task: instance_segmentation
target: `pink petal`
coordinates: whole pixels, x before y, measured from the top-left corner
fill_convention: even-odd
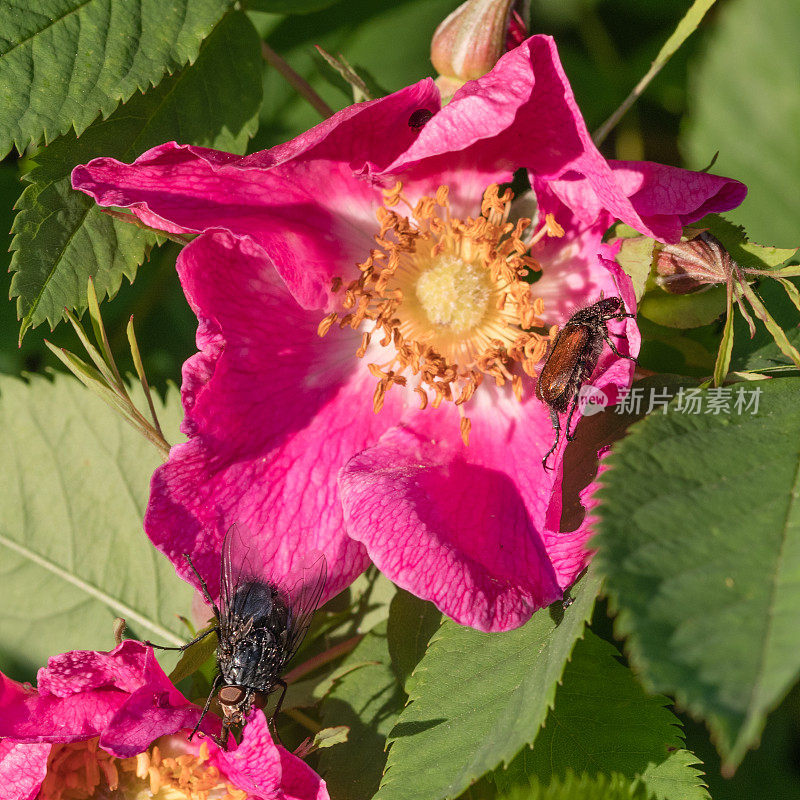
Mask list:
[[[374,243],[371,236],[379,230],[374,209],[380,201],[379,192],[352,172],[388,162],[418,134],[407,122],[411,113],[421,107],[438,108],[438,94],[428,79],[385,98],[346,109],[300,137],[278,148],[238,159],[201,148],[170,143],[151,149],[130,166],[109,158],[100,158],[73,170],[73,186],[93,196],[99,204],[130,208],[146,225],[176,233],[194,233],[220,227],[239,236],[250,236],[265,248],[298,301],[306,308],[327,307],[331,277],[351,274],[356,263],[365,259]]]
[[[39,692],[2,677],[0,697],[0,737],[9,737],[22,742],[71,742],[101,736],[101,745],[109,752],[120,757],[128,757],[144,750],[159,736],[194,726],[200,711],[176,689],[158,664],[151,648],[132,640],[127,640],[110,652],[74,651],[50,658],[47,667],[39,671]],[[219,720],[209,714],[203,730],[219,732]]]
[[[663,241],[678,241],[683,227],[709,214],[727,211],[740,205],[747,192],[746,186],[736,180],[706,173],[690,171],[651,162],[635,162],[609,161],[613,177],[620,193],[628,198],[637,215],[633,217],[610,205],[601,184],[588,180],[573,172],[564,175],[562,179],[549,182],[548,188],[567,205],[575,209],[587,223],[597,221],[604,227],[608,227],[616,217],[643,233]]]
[[[187,700],[174,688],[172,692],[147,689],[136,691],[109,721],[100,738],[101,747],[116,757],[127,758],[144,751],[159,737],[193,729],[201,713],[201,709]],[[206,733],[221,734],[221,722],[214,714],[207,714],[200,729]]]
[[[193,581],[182,554],[189,553],[214,594],[218,591],[221,541],[228,527],[237,521],[257,537],[256,548],[269,554],[274,537],[280,537],[279,568],[288,572],[313,548],[324,552],[328,563],[327,599],[346,587],[369,563],[363,548],[346,536],[336,485],[337,470],[354,454],[376,440],[400,415],[391,392],[383,412],[373,415],[370,404],[375,382],[355,357],[361,335],[346,329],[320,339],[316,331],[321,315],[300,309],[274,274],[261,248],[248,241],[237,242],[229,233],[217,232],[197,238],[179,257],[179,271],[185,292],[200,320],[197,342],[201,351],[184,365],[183,397],[189,441],[172,449],[169,462],[155,472],[145,527],[154,544],[169,556],[182,576]]]
[[[94,196],[100,205],[129,206],[147,225],[170,231],[195,233],[212,228],[221,228],[239,236],[248,236],[266,248],[299,303],[308,309],[328,306],[332,276],[352,274],[356,263],[364,260],[375,243],[370,237],[379,229],[375,214],[378,192],[355,176],[345,163],[323,161],[278,166],[270,170],[243,168],[241,164],[223,165],[197,156],[196,148],[167,144],[146,153],[130,166],[108,159],[97,159],[74,172],[75,184]]]
[[[576,102],[552,38],[538,34],[503,56],[490,73],[461,87],[449,104],[430,120],[414,143],[382,172],[412,179],[447,173],[451,160],[471,164],[473,171],[486,174],[494,170],[526,167],[535,178],[552,181],[553,191],[588,224],[602,218],[604,228],[617,218],[648,235],[673,241],[679,239],[681,226],[712,211],[724,211],[739,205],[746,191],[744,185],[730,179],[642,162],[607,162],[593,143]]]
[[[451,407],[419,413],[411,423],[386,433],[375,446],[354,457],[340,474],[340,488],[349,534],[367,547],[371,559],[394,583],[431,602],[456,621],[483,630],[506,630],[523,624],[535,610],[561,596],[557,577],[541,535],[553,477],[543,472],[541,458],[550,445],[551,428],[547,414],[537,400],[530,400],[522,406],[510,397],[500,397],[483,413],[475,413],[469,448],[460,443],[457,411]]]
[[[0,742],[0,784],[3,800],[32,800],[37,794],[47,772],[47,765],[51,744],[19,744],[10,739],[5,739]]]
[[[589,149],[596,150],[590,140],[567,79],[561,66],[554,40],[550,37],[537,35],[505,54],[487,75],[465,84],[445,107],[428,122],[418,137],[384,172],[390,174],[414,173],[416,169],[432,170],[427,162],[454,156],[472,160],[479,168],[504,168],[510,171],[524,165],[537,175],[547,178],[556,177],[583,159]]]
[[[160,667],[151,648],[147,648],[146,666],[144,672],[146,678],[142,685],[130,694],[104,727],[99,744],[108,752],[117,757],[124,758],[132,756],[147,749],[153,741],[162,736],[193,729],[201,713],[201,709],[186,699],[174,685]],[[204,732],[219,735],[222,722],[213,714],[207,714],[204,718],[200,730]]]
[[[52,657],[48,661],[47,667],[40,669],[37,678],[37,686],[40,694],[65,697],[99,688],[115,688],[129,693],[142,686],[145,676],[146,663],[149,649],[139,641],[126,640],[110,652],[86,651],[72,651]]]
[[[7,737],[22,742],[69,742],[91,738],[99,734],[127,698],[126,693],[112,689],[97,689],[85,694],[78,694],[63,698],[34,695],[6,710],[0,721],[0,738]]]
[[[282,747],[279,748],[282,772],[282,784],[285,800],[331,800],[326,784],[315,771],[300,759]]]
[[[148,657],[155,661],[151,651],[139,642],[128,640],[110,652],[74,651],[50,658],[47,667],[39,670],[38,678],[39,690],[25,689],[4,678],[1,706],[4,710],[0,722],[0,737],[6,736],[25,742],[74,741],[98,735],[117,711],[127,700],[130,693],[146,683],[153,667],[148,667]]]
[[[222,773],[236,788],[246,791],[256,800],[329,800],[326,784],[314,771],[298,758],[273,742],[263,712],[256,711],[245,726],[241,744],[233,750],[226,752],[215,747],[211,748],[211,757]]]
[[[306,160],[325,159],[348,162],[354,171],[376,171],[386,165],[413,142],[420,131],[409,124],[409,118],[416,111],[425,109],[435,114],[441,106],[440,94],[431,78],[426,78],[385,97],[349,106],[287,143],[244,157],[242,166],[267,168],[302,156]]]

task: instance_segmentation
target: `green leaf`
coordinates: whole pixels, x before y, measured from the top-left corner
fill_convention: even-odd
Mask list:
[[[506,769],[495,774],[494,780],[504,793],[517,784],[527,785],[532,777],[545,786],[568,777],[570,773],[595,777],[599,775],[621,775],[632,783],[642,783],[652,795],[660,800],[704,800],[709,797],[694,766],[699,761],[685,749],[679,721],[666,707],[670,700],[662,696],[647,696],[629,669],[618,662],[618,653],[612,645],[587,630],[585,638],[577,643],[556,694],[555,703],[543,728],[530,749],[523,750]]]
[[[327,748],[344,743],[348,740],[349,730],[346,726],[335,726],[337,727],[324,728],[315,735],[313,743],[317,748],[322,749]]]
[[[682,139],[683,148],[693,166],[703,166],[717,150],[721,154],[713,171],[737,178],[748,185],[748,195],[741,207],[725,214],[734,222],[744,224],[751,238],[796,248],[798,244],[797,220],[800,216],[800,149],[797,145],[797,132],[800,128],[800,94],[797,89],[800,66],[800,16],[795,5],[781,0],[730,0],[720,4],[714,27],[700,56],[689,98],[690,108]]]
[[[0,37],[0,156],[5,156],[13,144],[21,153],[27,146],[50,141],[72,129],[80,135],[98,115],[108,116],[121,101],[126,101],[138,90],[145,91],[175,69],[195,60],[201,43],[232,4],[229,0],[181,0],[171,3],[154,3],[143,0],[82,0],[34,0],[21,5],[5,0],[0,5],[1,32]]]
[[[734,341],[734,327],[733,286],[729,283],[726,287],[727,298],[726,319],[713,373],[713,382],[715,386],[721,386],[729,372],[730,365]]]
[[[677,400],[666,414],[654,414],[633,425],[610,457],[599,496],[600,532],[591,543],[599,549],[594,561],[617,613],[617,631],[626,637],[631,660],[649,689],[674,695],[683,706],[707,721],[726,764],[733,768],[759,737],[767,713],[778,703],[800,672],[800,511],[798,507],[800,418],[797,413],[800,379],[778,379],[735,387],[729,413],[679,413]],[[734,398],[741,389],[745,400],[758,401],[757,414],[752,407],[737,412]],[[709,397],[726,389],[700,392],[700,412],[709,410]]]
[[[350,728],[348,740],[331,751],[323,750],[320,755],[321,772],[327,783],[331,796],[341,800],[370,800],[377,789],[386,759],[385,748],[386,738],[405,702],[405,697],[392,669],[387,643],[386,622],[379,622],[365,637],[344,661],[342,666],[355,665],[360,666],[341,677],[321,705],[321,716],[324,727],[344,725]]]
[[[616,256],[616,260],[628,276],[632,279],[635,295],[637,302],[642,298],[653,263],[654,240],[647,237],[639,236],[622,238],[619,251]]]
[[[529,787],[515,786],[509,792],[498,795],[498,800],[649,800],[646,790],[641,784],[635,785],[620,775],[616,775],[609,777],[601,774],[591,777],[587,775],[576,776],[570,773],[563,781],[557,779],[547,786],[543,786],[535,780]]]
[[[176,685],[196,672],[211,658],[215,655],[218,641],[216,633],[211,633],[182,652],[177,664],[170,674],[170,679]],[[198,633],[205,632],[205,628]]]
[[[391,603],[388,624],[388,646],[393,668],[400,682],[403,686],[424,654],[430,639],[441,625],[442,615],[433,604],[419,599],[400,588]]]
[[[0,476],[0,598],[4,611],[0,620],[0,669],[13,675],[29,675],[52,654],[74,649],[111,649],[114,645],[112,624],[115,617],[124,617],[134,636],[177,645],[185,639],[185,628],[176,615],[189,611],[192,589],[176,577],[172,566],[151,544],[141,528],[152,472],[160,463],[157,452],[122,419],[70,377],[58,375],[53,382],[37,376],[28,383],[0,376],[0,423],[4,432],[0,445],[0,456],[5,467]],[[154,399],[167,434],[176,442],[180,407],[178,393],[172,389],[166,403]]]
[[[246,6],[248,10],[267,12],[277,14],[307,14],[321,10],[333,5],[340,0],[247,0]]]
[[[760,371],[791,363],[784,355],[766,327],[758,324],[755,336],[751,338],[747,325],[737,311],[734,322],[735,342],[730,369],[739,371],[748,370]],[[782,286],[775,281],[763,278],[758,288],[759,296],[790,344],[800,349],[800,314]],[[792,283],[797,287],[800,283],[795,279]]]
[[[18,212],[14,224],[11,297],[16,297],[21,340],[27,330],[47,320],[53,328],[64,316],[64,307],[81,311],[86,307],[87,278],[93,275],[99,299],[117,293],[124,275],[131,281],[156,239],[153,234],[102,213],[89,197],[71,189],[70,176],[73,167],[101,154],[129,162],[151,147],[173,139],[242,153],[257,124],[256,118],[261,98],[261,65],[258,36],[246,16],[239,12],[227,15],[203,44],[196,62],[144,95],[138,95],[110,117],[89,127],[78,140],[71,134],[60,139],[36,155],[37,166],[25,178],[30,182],[17,203]]]
[[[670,294],[659,288],[646,293],[637,311],[659,325],[678,329],[699,327],[713,322],[725,312],[726,302],[726,290],[724,286],[715,286],[705,291],[682,295]]]
[[[559,602],[536,613],[524,627],[504,633],[484,633],[446,621],[436,633],[408,683],[409,702],[389,736],[391,744],[387,767],[376,800],[398,800],[421,797],[431,800],[456,797],[481,775],[514,757],[535,736],[553,702],[556,686],[577,638],[582,634],[585,622],[590,618],[600,583],[590,570],[573,589],[574,604],[564,610]]]

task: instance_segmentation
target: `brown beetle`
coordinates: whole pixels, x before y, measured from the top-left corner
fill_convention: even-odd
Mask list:
[[[583,383],[589,379],[597,364],[604,341],[617,356],[635,361],[633,357],[619,352],[609,337],[607,323],[611,320],[636,316],[625,311],[623,301],[618,296],[602,299],[590,306],[576,311],[556,335],[536,385],[535,396],[548,406],[556,435],[555,443],[542,459],[543,468],[547,469],[547,460],[558,444],[561,429],[558,413],[569,411],[566,426],[566,437],[569,442],[575,437],[570,434],[572,417],[579,401],[579,391]]]

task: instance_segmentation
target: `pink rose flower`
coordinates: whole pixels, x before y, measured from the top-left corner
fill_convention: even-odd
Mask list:
[[[324,782],[298,758],[272,742],[263,713],[257,710],[244,730],[242,743],[227,753],[201,734],[190,742],[186,739],[202,712],[184,697],[161,670],[150,648],[129,639],[110,652],[74,651],[51,658],[46,668],[39,670],[36,689],[0,675],[0,780],[6,800],[59,800],[63,797],[94,796],[96,791],[117,790],[120,797],[135,797],[148,786],[157,798],[159,788],[181,790],[188,799],[212,796],[225,800],[244,800],[249,797],[266,800],[329,800]],[[220,721],[210,714],[205,717],[200,731],[220,734]]]
[[[443,109],[429,79],[379,100],[352,106],[285,145],[244,157],[171,143],[152,149],[130,166],[104,157],[74,170],[72,183],[104,205],[127,207],[148,225],[173,232],[204,234],[183,250],[177,266],[184,291],[198,318],[198,353],[184,364],[182,393],[188,442],[176,446],[154,476],[145,527],[152,540],[190,581],[182,554],[188,553],[216,593],[221,539],[236,520],[255,532],[254,547],[268,553],[277,536],[282,569],[288,570],[310,549],[322,550],[328,560],[327,598],[344,589],[372,560],[393,582],[434,603],[454,620],[484,630],[504,630],[523,624],[535,610],[557,599],[586,565],[589,524],[562,530],[562,442],[547,473],[540,464],[554,437],[548,411],[532,394],[552,326],[562,324],[577,307],[617,294],[634,311],[630,282],[611,262],[600,237],[615,217],[661,240],[678,240],[683,224],[739,204],[746,189],[734,180],[647,163],[608,163],[592,144],[550,38],[537,35],[504,56],[488,75],[466,84]],[[528,170],[539,207],[532,225],[509,223],[510,197],[496,190],[521,166]],[[632,364],[605,349],[591,382],[611,400],[631,382]],[[630,319],[608,326],[622,353],[638,353],[638,330]]]

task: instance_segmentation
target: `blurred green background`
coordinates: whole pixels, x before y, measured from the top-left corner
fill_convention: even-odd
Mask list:
[[[747,201],[728,217],[745,226],[753,241],[785,247],[798,246],[800,162],[800,6],[780,0],[720,0],[602,147],[609,158],[652,160],[701,170],[719,153],[712,171],[742,180],[751,187]],[[357,70],[389,92],[433,73],[428,58],[431,35],[439,22],[458,4],[452,0],[349,0],[315,3],[319,10],[303,15],[277,14],[278,0],[255,0],[245,5],[258,32],[337,110],[351,102],[345,85],[312,48],[315,43],[334,54],[341,52]],[[599,126],[636,84],[691,3],[686,0],[534,0],[531,13],[531,32],[553,34],[590,131]],[[162,392],[169,381],[179,383],[181,363],[193,352],[195,320],[182,295],[173,266],[179,247],[170,243],[155,249],[132,286],[125,281],[116,298],[102,306],[113,348],[127,371],[125,326],[132,313],[149,378]],[[759,750],[748,755],[736,778],[722,779],[704,728],[687,720],[688,746],[705,760],[713,797],[800,798],[800,708],[796,691],[770,719]],[[320,121],[318,115],[271,67],[263,66],[264,97],[259,129],[249,148],[252,152],[285,141]],[[15,303],[0,303],[0,372],[17,375],[59,367],[43,343],[44,337],[78,352],[78,345],[64,324],[51,334],[42,326],[28,332],[20,348]],[[644,357],[650,369],[707,375],[716,349],[720,327],[711,325],[683,337],[653,326],[644,330],[648,342]],[[8,268],[14,205],[22,190],[21,178],[31,161],[13,154],[0,164],[0,234],[6,238],[0,252]]]

